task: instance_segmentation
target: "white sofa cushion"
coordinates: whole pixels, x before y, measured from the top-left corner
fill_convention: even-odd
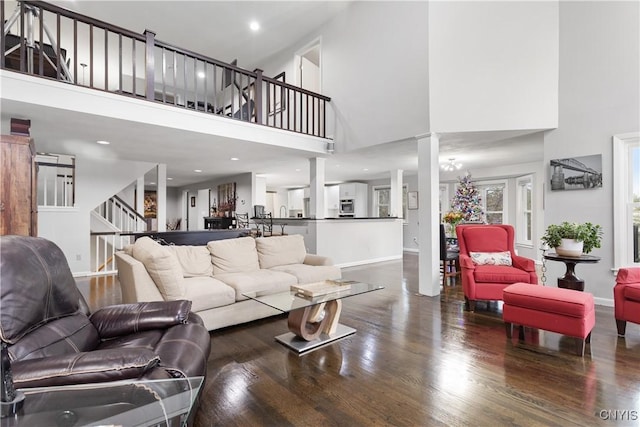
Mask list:
[[[163,246],[146,236],[136,240],[133,246],[132,255],[144,265],[147,271],[155,283],[165,300],[175,300],[184,298],[185,290],[184,281],[181,268],[177,258],[166,246]]]
[[[241,238],[227,239],[207,242],[207,247],[210,252],[213,266],[213,275],[227,273],[250,272],[260,270],[256,248],[255,239],[251,237],[239,237]]]
[[[213,267],[210,253],[207,247],[203,246],[186,246],[176,245],[174,246],[167,246],[176,256],[182,269],[182,273],[185,278],[189,277],[206,276],[212,276],[213,272]]]
[[[282,272],[262,269],[251,272],[233,273],[226,273],[215,275],[215,278],[234,288],[236,301],[246,300],[247,298],[242,294],[247,294],[251,296],[256,296],[267,295],[290,290],[290,286],[297,284],[297,280],[295,276]]]
[[[292,264],[273,267],[269,270],[285,272],[294,276],[297,278],[299,284],[313,283],[325,280],[333,280],[341,278],[341,271],[339,267],[333,266],[314,266],[302,264]]]
[[[191,310],[196,313],[202,311],[231,304],[235,303],[235,290],[231,287],[220,281],[211,277],[206,277],[193,277],[185,279],[185,299],[192,300],[192,306]]]
[[[261,269],[269,269],[276,266],[294,264],[303,264],[306,254],[306,248],[304,243],[304,239],[302,235],[290,235],[286,236],[279,236],[256,238],[256,246]]]

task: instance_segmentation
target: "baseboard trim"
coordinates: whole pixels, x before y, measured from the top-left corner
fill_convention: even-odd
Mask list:
[[[350,267],[369,264],[381,262],[397,260],[402,259],[402,255],[396,255],[398,256],[393,256],[377,258],[351,262],[336,264],[336,266],[341,268]]]
[[[419,249],[417,248],[403,248],[403,250],[404,252],[419,253]]]
[[[609,307],[614,307],[614,300],[612,299],[596,297],[594,297],[594,301],[595,305],[597,305]]]

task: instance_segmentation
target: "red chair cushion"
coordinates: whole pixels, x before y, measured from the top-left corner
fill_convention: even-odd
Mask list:
[[[514,267],[510,266],[482,265],[477,265],[474,271],[474,279],[476,283],[500,283],[511,284],[519,282],[529,282],[530,278],[529,273]]]
[[[463,232],[467,252],[499,252],[510,251],[509,244],[508,234],[506,230],[500,227],[484,226],[482,227],[473,227],[465,228]]]
[[[640,302],[640,282],[639,284],[629,285],[625,286],[623,293],[625,299]]]
[[[589,293],[582,292],[568,289],[539,286],[532,286],[526,283],[518,283],[506,287],[503,291],[503,300],[505,304],[526,308],[538,311],[564,315],[565,316],[583,318],[590,312],[594,311],[594,305],[593,296]]]

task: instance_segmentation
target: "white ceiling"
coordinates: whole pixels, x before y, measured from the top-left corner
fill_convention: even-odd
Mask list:
[[[305,186],[309,184],[309,156],[293,150],[246,142],[234,142],[197,133],[125,122],[3,100],[2,107],[3,123],[10,117],[29,118],[32,122],[32,133],[39,151],[59,153],[77,153],[88,150],[102,156],[167,164],[167,174],[174,179],[167,185],[182,186],[246,172],[266,174],[268,188]],[[146,1],[118,2],[118,7],[113,7],[114,1],[52,1],[58,5],[134,31],[155,30],[160,40],[228,62],[237,57],[239,67],[250,69],[294,40],[300,40],[345,7],[349,2],[286,1],[282,2],[252,1]],[[484,132],[442,135],[439,161],[453,157],[462,162],[465,169],[484,168],[490,165],[525,163],[543,159],[540,139],[521,137],[531,131],[513,132]],[[390,170],[401,169],[408,174],[417,173],[418,163],[416,141],[405,141],[379,145],[352,152],[327,155],[326,180],[332,182],[389,178]],[[261,29],[256,35],[250,32],[247,24],[254,19],[260,21]],[[94,142],[100,139],[113,141],[110,146],[99,146]],[[230,161],[230,157],[238,157],[240,161]],[[203,173],[195,173],[193,169],[202,169]],[[125,2],[127,13],[122,13]]]

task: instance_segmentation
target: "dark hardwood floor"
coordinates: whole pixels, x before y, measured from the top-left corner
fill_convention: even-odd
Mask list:
[[[343,277],[385,285],[385,289],[344,300],[341,322],[357,329],[357,334],[299,358],[273,339],[287,330],[285,315],[212,332],[212,349],[208,365],[208,376],[196,418],[196,426],[361,426],[378,425],[401,426],[501,426],[638,425],[640,417],[640,325],[628,325],[626,339],[617,338],[612,308],[597,306],[596,325],[584,358],[575,355],[573,339],[549,332],[527,329],[525,342],[507,341],[499,303],[479,304],[475,313],[464,312],[460,283],[453,282],[437,297],[420,296],[417,292],[417,254],[405,254],[404,260],[343,269]],[[92,307],[119,302],[117,283],[88,285],[83,290]]]

